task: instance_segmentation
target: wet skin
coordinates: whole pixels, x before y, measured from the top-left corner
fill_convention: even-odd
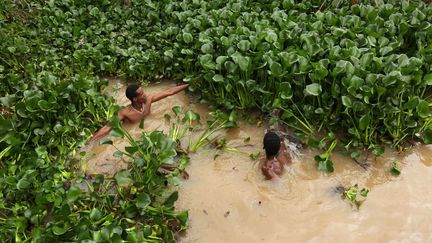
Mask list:
[[[267,180],[269,180],[275,178],[279,176],[283,173],[284,165],[287,165],[291,163],[291,157],[286,147],[285,143],[281,140],[281,145],[278,153],[276,156],[272,156],[266,159],[264,163],[261,168],[262,172]]]
[[[150,114],[151,108],[152,103],[156,102],[162,99],[167,97],[178,93],[184,90],[190,85],[185,84],[183,85],[177,86],[164,91],[154,95],[149,95],[145,93],[143,88],[139,87],[136,91],[137,96],[133,98],[132,103],[125,108],[119,111],[118,115],[121,122],[132,123],[138,123]],[[99,130],[99,131],[95,133],[91,141],[93,141],[106,135],[113,129],[107,125],[106,125]]]

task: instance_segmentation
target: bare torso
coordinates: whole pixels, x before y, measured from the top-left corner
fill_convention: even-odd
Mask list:
[[[277,155],[271,158],[266,159],[261,169],[266,179],[271,179],[282,174],[283,173],[284,165],[288,165],[291,161],[291,157],[284,143],[282,141],[282,145]]]
[[[131,105],[128,106],[120,111],[119,114],[122,117],[124,122],[131,123],[137,123],[141,121],[141,120],[145,118],[145,115],[143,115],[144,105],[141,109],[137,109],[135,108]]]

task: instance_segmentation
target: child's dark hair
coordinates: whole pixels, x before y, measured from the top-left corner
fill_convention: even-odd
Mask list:
[[[267,132],[265,135],[263,140],[264,148],[265,149],[267,158],[277,155],[279,151],[281,145],[280,144],[281,140],[279,136],[276,133],[272,132]]]
[[[139,85],[135,84],[130,84],[126,89],[126,96],[129,100],[133,101],[133,98],[137,97],[137,91],[136,93],[137,89],[138,91]]]

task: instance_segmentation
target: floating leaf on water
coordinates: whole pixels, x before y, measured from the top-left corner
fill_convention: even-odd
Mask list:
[[[181,113],[183,112],[181,107],[179,106],[174,106],[172,109],[172,110],[175,114],[177,116]]]
[[[394,161],[391,166],[390,169],[391,174],[396,175],[394,176],[399,176],[401,172],[398,166],[397,161]]]

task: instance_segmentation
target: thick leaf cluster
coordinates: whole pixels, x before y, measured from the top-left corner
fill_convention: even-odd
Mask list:
[[[64,0],[60,1],[4,1],[0,6],[0,131],[1,135],[0,146],[0,236],[10,242],[12,235],[15,241],[43,235],[49,240],[76,239],[78,231],[88,232],[86,223],[79,227],[74,223],[97,221],[110,213],[99,208],[81,212],[71,205],[86,197],[77,189],[69,189],[65,184],[76,176],[69,171],[68,157],[102,121],[114,113],[112,101],[100,95],[101,87],[106,84],[95,76],[110,74],[142,79],[162,76],[184,80],[200,91],[203,97],[226,108],[251,108],[267,112],[276,108],[283,110],[282,119],[293,128],[308,135],[326,130],[342,136],[346,148],[366,146],[378,153],[383,152],[379,146],[382,142],[398,145],[417,136],[427,143],[432,143],[431,111],[428,98],[430,94],[432,54],[430,42],[432,31],[432,8],[421,1],[395,0],[365,0],[360,4],[351,5],[351,1],[301,1],[183,0],[111,1]],[[92,233],[93,241],[103,241],[104,237],[126,237],[124,221],[116,222],[113,227]],[[330,170],[328,153],[317,161]],[[140,196],[139,208],[147,205],[147,196]],[[157,222],[151,227],[155,227],[155,239],[162,235]],[[121,185],[129,183],[124,174],[118,177]],[[91,221],[86,221],[76,215],[87,213]],[[70,220],[65,220],[72,212],[77,214]]]
[[[270,1],[248,2],[234,0],[228,1],[195,1],[131,1],[126,4],[111,4],[106,1],[84,6],[75,1],[50,2],[46,4],[36,4],[33,9],[41,17],[31,22],[34,29],[28,35],[37,36],[44,44],[38,54],[50,56],[34,69],[48,68],[66,75],[75,70],[84,70],[88,72],[123,74],[138,78],[166,77],[181,78],[200,90],[203,97],[227,108],[258,108],[265,112],[281,107],[288,110],[283,119],[301,132],[317,131],[325,128],[330,131],[347,135],[346,142],[355,147],[364,146],[374,149],[382,142],[398,145],[409,139],[419,137],[426,142],[431,141],[430,119],[431,115],[427,99],[432,78],[429,73],[432,55],[428,41],[431,36],[431,7],[420,1],[365,1],[361,4],[351,5],[351,1],[340,1],[325,5],[323,1]],[[19,51],[25,53],[28,48],[14,48],[12,44],[13,53]]]

